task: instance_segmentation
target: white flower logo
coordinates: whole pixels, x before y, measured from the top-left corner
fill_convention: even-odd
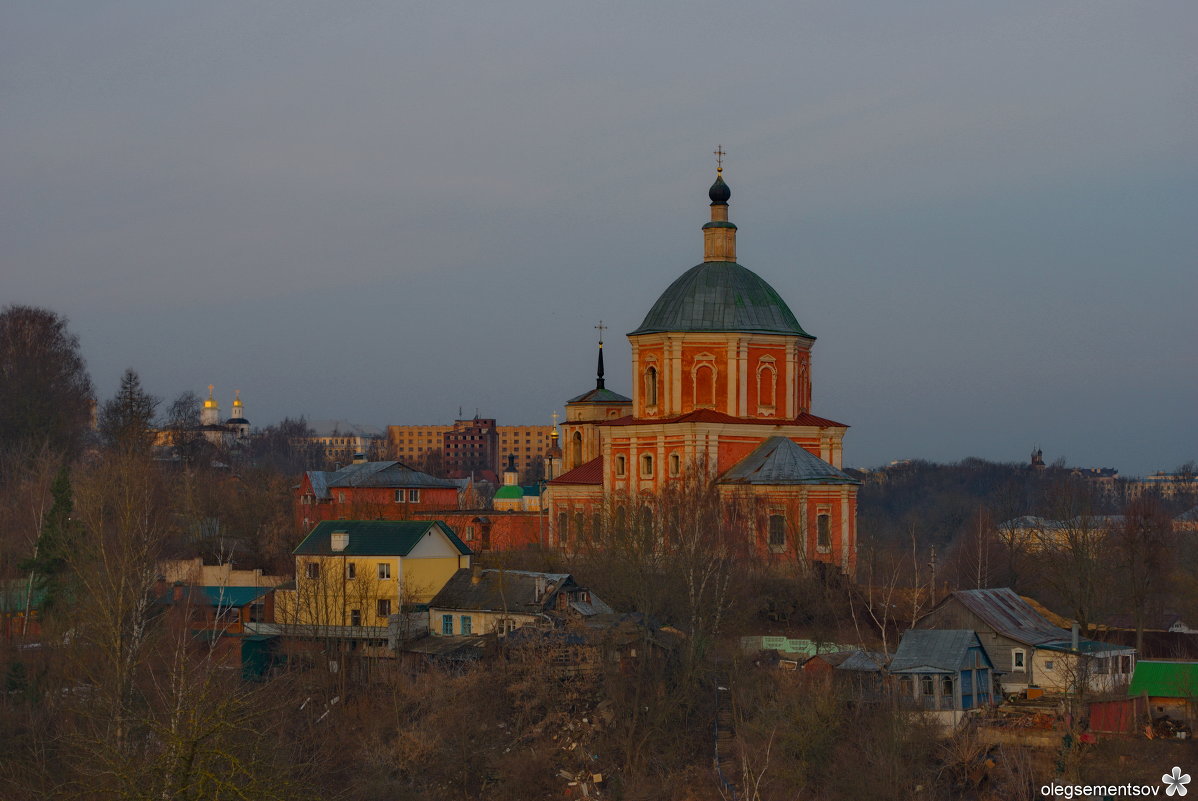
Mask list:
[[[1171,773],[1162,775],[1162,781],[1166,786],[1166,794],[1169,796],[1185,796],[1188,791],[1184,785],[1188,784],[1191,779],[1190,775],[1182,773],[1180,767],[1175,766]]]

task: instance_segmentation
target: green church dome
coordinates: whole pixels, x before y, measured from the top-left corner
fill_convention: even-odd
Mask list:
[[[733,332],[789,334],[815,339],[804,331],[785,302],[771,286],[750,270],[732,261],[707,261],[694,267],[675,280],[658,299],[633,335],[664,332]]]
[[[494,500],[504,500],[521,499],[524,494],[523,487],[516,485],[506,485],[499,488],[493,496]]]

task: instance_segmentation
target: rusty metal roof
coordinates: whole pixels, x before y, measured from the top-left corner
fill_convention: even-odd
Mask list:
[[[980,618],[998,634],[1021,643],[1035,646],[1069,639],[1072,633],[1052,624],[1009,588],[992,588],[988,589],[962,590],[953,592],[949,598],[955,599]]]

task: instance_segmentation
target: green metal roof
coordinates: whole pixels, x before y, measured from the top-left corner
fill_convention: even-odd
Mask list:
[[[665,332],[729,332],[774,333],[814,338],[803,330],[786,303],[770,285],[750,270],[734,262],[703,262],[689,270],[672,283],[658,299],[640,326],[629,335]]]
[[[473,553],[444,521],[363,521],[337,520],[320,522],[292,553],[298,555],[393,556],[407,556],[419,541],[433,529],[439,527],[459,552],[466,555]],[[347,547],[339,551],[332,551],[331,542],[333,532],[344,532],[349,535]]]
[[[519,499],[523,497],[524,491],[522,487],[518,485],[506,485],[499,488],[493,497],[497,500],[506,499]]]
[[[1137,696],[1146,693],[1149,697],[1198,698],[1198,662],[1142,661],[1136,663],[1131,683],[1128,690],[1128,696]]]

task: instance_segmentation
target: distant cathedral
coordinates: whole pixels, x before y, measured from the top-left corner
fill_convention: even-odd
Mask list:
[[[568,550],[583,527],[597,524],[597,515],[610,498],[626,499],[632,503],[692,477],[713,482],[721,496],[752,499],[756,511],[751,536],[757,552],[772,558],[822,563],[852,576],[856,561],[856,508],[859,482],[842,471],[842,444],[847,425],[812,414],[811,350],[816,338],[804,330],[780,295],[760,277],[736,262],[736,225],[729,220],[730,189],[722,177],[722,164],[709,191],[711,219],[703,226],[704,260],[670,284],[629,337],[632,354],[632,398],[605,388],[601,323],[596,386],[568,401],[561,439],[561,461],[546,490],[552,544]]]

